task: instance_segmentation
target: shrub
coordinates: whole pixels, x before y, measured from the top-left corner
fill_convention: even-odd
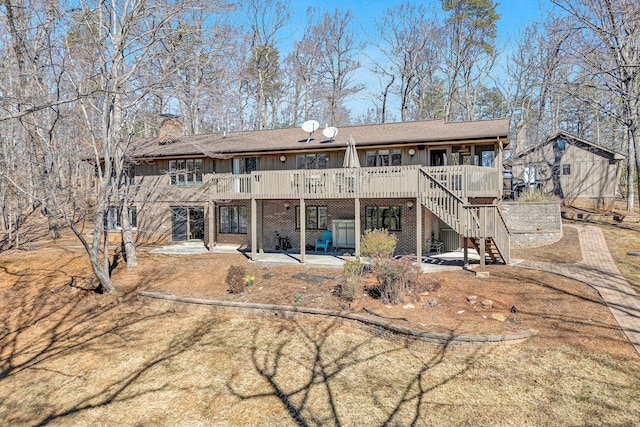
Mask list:
[[[375,264],[374,271],[378,284],[380,296],[385,304],[397,304],[403,302],[406,291],[414,288],[421,268],[416,265],[408,258],[403,258],[398,260],[392,259],[378,259]]]
[[[361,241],[361,252],[362,256],[373,258],[391,258],[395,250],[397,242],[396,236],[391,234],[386,230],[377,229],[372,230],[367,230],[364,235]]]
[[[530,188],[526,188],[517,196],[517,201],[522,202],[543,202],[556,201],[559,199],[555,196],[546,194],[540,189]]]
[[[353,260],[345,260],[342,276],[342,281],[337,289],[339,297],[347,301],[352,301],[354,300],[361,285],[364,273],[364,265],[358,258]]]
[[[246,285],[245,274],[245,267],[241,266],[233,265],[229,268],[226,280],[228,286],[228,290],[230,293],[237,294],[242,293],[245,289]]]

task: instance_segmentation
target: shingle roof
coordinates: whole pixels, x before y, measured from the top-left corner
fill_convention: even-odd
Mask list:
[[[214,157],[225,157],[235,154],[296,151],[306,150],[343,149],[352,136],[358,146],[385,145],[422,144],[489,139],[509,139],[509,119],[496,120],[444,123],[439,120],[342,127],[333,141],[323,136],[321,128],[315,132],[307,144],[308,134],[298,128],[280,129],[203,135],[183,136],[170,140],[149,139],[135,143],[131,157],[156,157],[198,155],[203,154]]]
[[[594,143],[582,138],[563,130],[557,130],[552,133],[540,144],[529,148],[519,153],[513,155],[508,159],[504,161],[506,165],[512,164],[516,160],[552,142],[561,137],[563,137],[586,148],[606,153],[612,156],[614,160],[623,160],[627,157],[623,154],[600,145]]]

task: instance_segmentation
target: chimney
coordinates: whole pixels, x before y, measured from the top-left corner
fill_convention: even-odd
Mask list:
[[[182,123],[177,115],[170,114],[160,114],[158,118],[158,139],[161,144],[165,144],[173,142],[183,134],[182,127]]]

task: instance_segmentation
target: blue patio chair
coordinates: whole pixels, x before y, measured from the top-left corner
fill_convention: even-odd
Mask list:
[[[316,239],[315,246],[315,251],[318,251],[318,249],[324,249],[325,254],[326,253],[328,249],[332,239],[332,235],[331,231],[327,230],[323,231],[321,239]]]

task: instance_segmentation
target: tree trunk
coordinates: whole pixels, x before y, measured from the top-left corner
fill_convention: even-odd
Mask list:
[[[126,197],[121,211],[121,222],[122,232],[121,230],[122,242],[127,268],[132,268],[137,266],[137,257],[135,245],[133,241],[133,234],[131,224],[129,220],[129,209]]]
[[[636,159],[635,148],[630,130],[628,128],[626,134],[627,144],[627,211],[633,211],[635,203],[635,183],[636,163]]]
[[[99,281],[99,285],[94,292],[102,294],[108,294],[112,293],[116,289],[113,285],[108,272],[108,268],[105,270],[101,264],[99,258],[96,253],[92,251],[89,255],[90,263],[93,272],[95,276]],[[108,254],[106,254],[107,265],[108,263]]]

